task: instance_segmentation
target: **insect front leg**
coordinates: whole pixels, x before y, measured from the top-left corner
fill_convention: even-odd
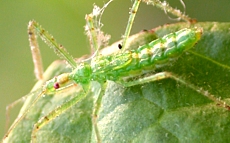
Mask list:
[[[206,97],[218,104],[218,105],[223,107],[229,110],[230,110],[230,106],[225,103],[225,102],[218,99],[213,95],[202,89],[188,82],[174,74],[170,72],[161,72],[153,75],[148,76],[137,80],[126,82],[122,82],[121,84],[125,87],[129,87],[146,83],[160,80],[170,78],[175,80],[179,82],[196,91]]]
[[[34,30],[33,24],[31,21],[28,26],[28,30],[29,40],[32,56],[33,61],[34,65],[34,71],[35,75],[38,80],[42,80],[43,78],[43,68],[41,56],[39,46],[37,41],[37,37],[35,33],[35,28]]]
[[[88,90],[84,89],[87,92],[81,92],[73,98],[66,102],[61,105],[54,110],[52,111],[47,115],[41,118],[38,122],[34,124],[32,131],[31,138],[31,142],[34,143],[37,141],[36,134],[42,127],[46,125],[51,121],[53,120],[58,116],[65,112],[70,108],[76,104],[83,99],[90,93],[88,89],[89,89],[90,86],[88,84],[87,89]],[[70,87],[65,87],[68,88]],[[62,88],[61,90],[63,90]]]
[[[36,22],[34,21],[30,21],[28,27],[29,40],[31,49],[34,66],[34,70],[36,78],[39,80],[43,79],[43,69],[41,56],[37,40],[37,36],[36,35],[40,36],[43,41],[54,50],[57,55],[61,58],[67,61],[67,62],[73,69],[77,67],[76,63],[74,59],[67,51],[62,45],[58,44],[52,36]]]

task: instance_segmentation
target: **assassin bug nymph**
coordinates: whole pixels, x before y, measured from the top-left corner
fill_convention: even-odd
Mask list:
[[[38,78],[42,78],[40,61],[38,45],[36,39],[36,33],[51,47],[53,48],[61,58],[65,59],[72,68],[72,72],[59,75],[48,81],[43,85],[42,90],[26,111],[20,116],[17,119],[6,134],[3,140],[6,140],[12,131],[16,128],[18,123],[23,119],[30,110],[31,107],[39,100],[42,95],[53,93],[64,90],[76,85],[81,85],[84,91],[58,107],[47,115],[41,118],[34,124],[31,135],[31,142],[36,142],[36,135],[40,128],[46,125],[58,116],[83,99],[88,95],[91,87],[91,81],[97,81],[101,86],[101,90],[98,95],[93,111],[92,120],[97,142],[101,142],[101,138],[97,123],[97,119],[102,99],[107,85],[106,81],[110,80],[122,85],[124,87],[129,87],[146,83],[163,79],[170,78],[191,88],[217,103],[220,105],[229,109],[229,106],[220,100],[218,100],[210,94],[206,94],[206,92],[195,86],[186,82],[186,81],[170,72],[164,71],[148,75],[141,78],[134,79],[131,77],[137,77],[150,72],[161,67],[161,65],[167,65],[172,59],[176,59],[182,54],[193,47],[200,39],[202,35],[203,29],[199,27],[189,28],[185,28],[173,33],[166,35],[162,38],[157,39],[149,43],[147,43],[134,50],[127,50],[126,43],[128,37],[131,30],[132,24],[140,2],[140,0],[135,0],[132,8],[122,45],[117,46],[122,50],[119,53],[107,56],[99,55],[97,53],[100,46],[97,38],[98,32],[92,18],[95,16],[91,14],[86,16],[87,26],[91,43],[96,52],[88,61],[84,61],[78,64],[75,61],[72,56],[68,54],[64,47],[56,43],[56,42],[49,33],[44,30],[36,21],[30,21],[28,27],[30,43],[32,50],[35,49],[34,60],[36,63],[36,74]],[[166,5],[164,6],[160,1],[156,0],[151,3],[156,5],[178,16],[187,21],[191,21],[192,20],[179,12]],[[100,10],[103,11],[106,6]]]

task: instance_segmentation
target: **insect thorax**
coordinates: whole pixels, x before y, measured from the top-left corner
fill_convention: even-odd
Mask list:
[[[69,79],[73,79],[76,83],[81,84],[88,84],[90,82],[92,74],[92,71],[90,65],[87,63],[83,63],[85,62],[81,63],[80,63],[78,67],[70,73],[69,77],[71,78]]]

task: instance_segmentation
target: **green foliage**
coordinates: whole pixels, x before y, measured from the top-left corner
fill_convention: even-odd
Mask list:
[[[136,86],[129,88],[123,88],[122,86],[110,81],[105,94],[102,100],[102,104],[98,120],[98,127],[103,142],[200,142],[229,142],[230,126],[230,111],[225,108],[219,106],[214,102],[209,100],[207,97],[172,79],[165,79],[159,81]],[[229,98],[230,80],[229,74],[230,64],[230,35],[229,31],[230,23],[215,23],[208,22],[204,23],[198,23],[191,26],[203,27],[204,31],[203,36],[196,46],[175,61],[160,70],[154,72],[165,71],[172,72],[184,79],[190,84],[191,83],[204,90],[225,101],[230,104]],[[94,92],[90,95],[42,128],[37,133],[37,138],[38,142],[60,142],[64,143],[77,142],[96,142],[91,120],[91,116],[93,108],[93,103],[96,98],[93,93],[97,92],[99,87],[97,83],[93,83],[93,88]],[[77,90],[81,88],[76,86],[76,89],[66,91],[53,95],[42,97],[13,131],[9,138],[8,142],[30,142],[30,137],[33,124],[39,119],[66,101],[77,95]],[[154,29],[155,33],[160,37],[168,33],[176,31],[185,27],[190,27],[191,25],[180,23],[179,24],[167,25]],[[46,80],[60,73],[70,71],[62,62],[54,63],[55,67],[51,66],[45,75]],[[39,92],[35,92],[26,102],[21,111],[22,114],[34,98]],[[37,83],[34,89],[41,86],[42,83]]]

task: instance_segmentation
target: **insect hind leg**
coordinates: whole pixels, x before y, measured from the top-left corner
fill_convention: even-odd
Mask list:
[[[228,105],[223,101],[216,98],[215,96],[208,92],[188,82],[174,74],[170,72],[162,72],[152,75],[139,79],[133,81],[125,82],[121,82],[121,84],[125,87],[129,87],[146,83],[160,80],[170,78],[175,80],[183,84],[199,93],[211,100],[218,104],[218,105],[227,109],[228,110],[230,110],[230,106]]]

